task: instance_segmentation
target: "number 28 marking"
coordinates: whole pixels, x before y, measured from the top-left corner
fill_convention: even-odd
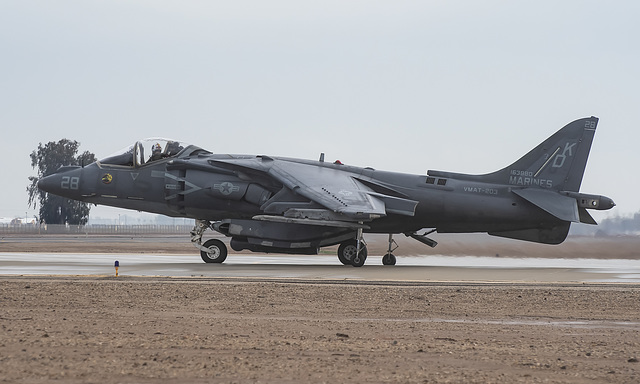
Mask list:
[[[61,182],[61,188],[64,189],[78,190],[80,177],[75,177],[63,176]]]

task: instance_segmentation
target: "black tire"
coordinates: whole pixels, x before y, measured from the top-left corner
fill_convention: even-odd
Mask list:
[[[396,263],[396,257],[392,254],[390,253],[383,256],[382,261],[383,265],[395,265]]]
[[[339,246],[338,251],[338,258],[340,262],[344,265],[352,265],[352,260],[355,255],[357,247],[357,242],[354,238],[349,240],[345,241]],[[361,244],[362,249],[361,250],[361,254],[364,248],[366,258],[366,247],[364,247],[364,244]]]
[[[365,248],[361,249],[360,254],[352,259],[351,264],[354,267],[362,267],[365,263],[367,257],[367,253],[366,246]]]
[[[351,265],[351,259],[355,254],[356,240],[348,240],[342,243],[341,243],[338,249],[338,253],[337,253],[339,261],[344,265]]]
[[[358,256],[352,258],[351,263],[351,265],[355,267],[359,267],[363,266],[366,260],[368,253],[366,246],[363,244],[361,244],[361,248],[359,253]]]
[[[227,256],[227,248],[225,244],[221,241],[216,239],[211,239],[206,241],[202,246],[209,249],[208,252],[201,250],[201,256],[202,260],[206,263],[220,263],[224,262]]]

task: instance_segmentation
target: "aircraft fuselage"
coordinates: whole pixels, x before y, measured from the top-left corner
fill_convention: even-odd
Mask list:
[[[158,142],[149,148],[150,141],[140,141],[122,152],[85,167],[63,167],[59,171],[40,180],[38,186],[48,192],[80,201],[178,217],[194,218],[196,223],[192,236],[206,262],[213,262],[205,254],[208,248],[199,244],[204,229],[210,228],[232,238],[231,248],[268,252],[314,253],[324,246],[341,244],[340,259],[345,264],[348,246],[359,248],[362,232],[397,234],[402,233],[433,247],[437,242],[416,233],[423,228],[441,232],[485,232],[497,236],[549,244],[558,244],[565,240],[571,222],[596,224],[586,209],[610,209],[616,204],[605,196],[582,194],[579,190],[598,119],[591,117],[574,121],[557,132],[514,163],[498,171],[483,175],[471,175],[428,170],[427,175],[413,175],[318,161],[264,156],[214,154],[198,147],[168,140],[163,153]],[[224,259],[226,252],[220,243],[212,248],[224,251]],[[145,151],[153,153],[148,159]]]

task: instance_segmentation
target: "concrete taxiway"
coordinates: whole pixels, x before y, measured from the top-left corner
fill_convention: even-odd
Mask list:
[[[381,257],[370,256],[365,266],[361,268],[340,265],[335,256],[318,255],[312,256],[273,255],[229,255],[224,264],[205,264],[195,255],[170,255],[93,253],[89,254],[71,253],[23,253],[8,252],[0,254],[0,275],[58,275],[115,276],[114,262],[119,261],[119,276],[203,277],[217,278],[301,279],[310,280],[396,281],[505,282],[591,282],[640,283],[640,260],[618,259],[568,259],[487,257],[417,256],[399,257],[397,266],[381,266]]]

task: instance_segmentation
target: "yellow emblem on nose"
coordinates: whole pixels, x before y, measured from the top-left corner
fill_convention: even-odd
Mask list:
[[[107,173],[103,175],[101,181],[106,184],[110,184],[112,182],[113,178],[111,174]]]

